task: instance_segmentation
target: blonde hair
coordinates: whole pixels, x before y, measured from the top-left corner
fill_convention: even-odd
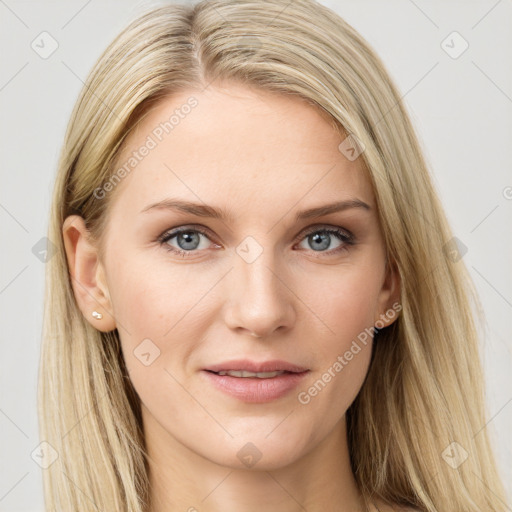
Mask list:
[[[92,69],[73,111],[64,141],[55,184],[48,236],[58,249],[47,265],[44,328],[40,365],[39,398],[40,436],[54,447],[60,458],[43,472],[46,510],[82,511],[94,510],[143,512],[149,505],[148,469],[139,400],[127,374],[117,330],[103,334],[87,323],[76,303],[62,237],[64,218],[77,213],[83,217],[94,239],[101,242],[112,194],[99,201],[93,193],[113,176],[117,158],[127,137],[158,101],[178,91],[200,90],[218,78],[304,99],[319,109],[341,134],[353,134],[364,148],[361,158],[373,185],[388,256],[400,273],[402,313],[392,325],[378,332],[366,381],[347,413],[350,459],[357,483],[366,499],[378,496],[391,504],[408,505],[427,511],[505,511],[504,492],[487,434],[483,375],[474,315],[482,312],[464,263],[447,257],[446,245],[453,237],[434,190],[420,146],[397,89],[375,52],[351,26],[329,9],[311,0],[212,0],[193,5],[165,5],[145,11],[115,38]],[[468,459],[455,469],[443,460],[443,452],[455,441],[468,453]]]

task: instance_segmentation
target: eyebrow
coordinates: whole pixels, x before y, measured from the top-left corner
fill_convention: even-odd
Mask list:
[[[177,210],[197,216],[233,221],[233,216],[229,214],[226,210],[199,203],[195,203],[178,199],[168,198],[149,205],[140,212],[143,213],[153,210]],[[310,208],[297,213],[295,217],[295,221],[314,218],[354,208],[359,208],[370,211],[371,207],[366,203],[358,199],[351,199],[331,203],[317,207]]]

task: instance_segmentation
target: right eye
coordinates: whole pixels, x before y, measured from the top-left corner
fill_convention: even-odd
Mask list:
[[[201,229],[188,227],[182,227],[169,231],[167,231],[157,239],[163,247],[165,245],[166,250],[176,253],[183,257],[187,257],[188,254],[208,247],[199,248],[201,237],[209,238],[207,232]],[[178,246],[173,245],[168,242],[176,238],[175,242]]]

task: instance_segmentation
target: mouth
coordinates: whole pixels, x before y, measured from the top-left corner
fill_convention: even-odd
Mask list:
[[[264,379],[271,378],[287,373],[293,373],[285,371],[261,372],[253,372],[242,370],[232,370],[228,371],[211,372],[221,376],[226,375],[233,377],[242,378],[255,378]]]
[[[200,372],[214,388],[230,396],[247,403],[264,403],[286,397],[303,379],[311,370],[283,361],[271,361],[260,363],[244,360],[217,364],[204,369]]]

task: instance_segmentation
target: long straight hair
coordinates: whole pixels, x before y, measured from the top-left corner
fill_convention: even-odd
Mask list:
[[[359,488],[368,502],[377,496],[391,504],[408,505],[430,512],[503,512],[505,496],[489,439],[480,348],[475,318],[481,316],[481,307],[463,261],[457,256],[456,245],[434,188],[418,140],[396,87],[378,56],[363,38],[337,14],[313,0],[211,0],[192,5],[163,5],[145,10],[114,39],[91,70],[72,113],[60,155],[47,234],[58,250],[47,264],[44,324],[39,380],[39,411],[40,435],[59,456],[43,473],[46,510],[79,511],[93,510],[147,512],[150,495],[147,458],[138,397],[127,374],[117,331],[100,333],[85,320],[75,300],[62,237],[62,224],[68,215],[80,213],[94,238],[101,242],[112,194],[99,201],[96,192],[116,173],[116,159],[128,135],[160,100],[177,92],[201,90],[218,78],[303,99],[319,110],[340,134],[352,135],[364,149],[360,159],[373,185],[388,258],[400,272],[402,312],[392,325],[378,332],[366,380],[346,414],[351,465]],[[446,454],[458,453],[459,465],[448,464]]]

